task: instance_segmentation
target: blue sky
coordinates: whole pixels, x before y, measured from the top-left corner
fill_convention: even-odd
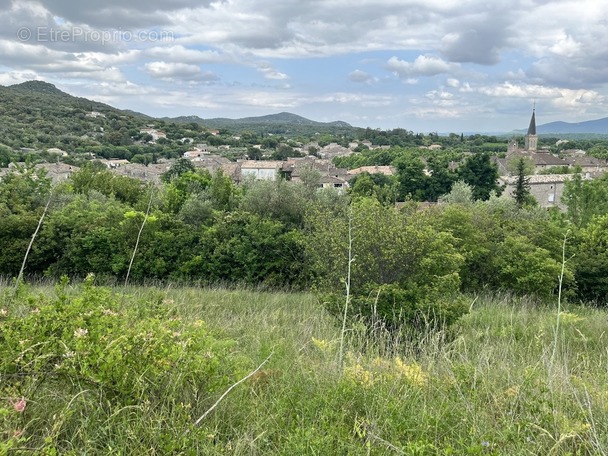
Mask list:
[[[0,84],[9,85],[31,79],[45,80],[70,93],[156,116],[242,117],[288,111],[319,121],[343,120],[359,127],[404,128],[418,132],[492,132],[526,128],[535,101],[538,124],[559,120],[575,122],[608,116],[608,19],[608,3],[595,0],[333,0],[175,0],[170,2],[157,0],[105,1],[82,0],[26,1],[0,0]]]

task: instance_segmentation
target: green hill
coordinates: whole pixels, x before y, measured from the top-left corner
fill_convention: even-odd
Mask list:
[[[11,149],[30,148],[38,150],[57,147],[71,151],[76,149],[97,146],[106,143],[121,143],[117,139],[118,135],[128,135],[133,131],[138,132],[140,127],[144,125],[149,118],[133,113],[120,110],[106,104],[83,98],[73,96],[60,90],[52,84],[40,81],[28,81],[23,83],[6,87],[0,85],[0,142]]]
[[[241,132],[247,130],[259,133],[265,133],[280,134],[288,136],[307,135],[318,133],[341,134],[352,132],[356,128],[343,121],[325,122],[317,122],[295,114],[286,112],[255,117],[248,117],[236,119],[224,118],[214,118],[204,119],[197,116],[184,116],[173,118],[165,118],[162,120],[177,122],[189,123],[193,122],[201,124],[210,128],[225,129],[237,132]]]

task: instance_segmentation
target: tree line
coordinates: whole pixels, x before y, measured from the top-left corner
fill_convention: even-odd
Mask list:
[[[303,184],[286,181],[246,181],[236,186],[225,174],[192,169],[181,161],[164,175],[159,187],[90,166],[75,172],[69,180],[53,188],[41,169],[18,168],[0,181],[0,275],[16,276],[48,199],[51,203],[26,264],[26,274],[58,278],[63,275],[83,277],[91,273],[104,280],[124,280],[139,238],[130,275],[132,282],[160,281],[237,284],[330,291],[326,303],[338,305],[348,272],[349,247],[353,258],[350,277],[354,308],[368,313],[374,304],[385,319],[418,321],[424,313],[450,320],[463,311],[462,293],[476,293],[486,290],[504,290],[550,300],[558,290],[565,244],[566,252],[563,277],[563,295],[571,299],[606,303],[608,284],[608,177],[589,182],[576,178],[568,183],[564,196],[569,211],[560,213],[520,204],[513,198],[480,192],[482,187],[466,183],[464,174],[436,204],[423,208],[410,198],[397,210],[393,200],[373,187],[386,176],[362,175],[346,195],[318,188],[313,179]],[[394,314],[394,302],[406,303],[399,308],[419,310]]]

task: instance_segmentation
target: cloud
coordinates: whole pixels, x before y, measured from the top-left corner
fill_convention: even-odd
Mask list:
[[[0,73],[0,85],[6,86],[16,84],[27,81],[32,80],[44,80],[37,73],[28,71],[11,71],[13,72]]]
[[[142,51],[145,56],[166,61],[196,64],[225,63],[233,62],[237,59],[214,50],[200,50],[186,47],[182,45],[171,45],[169,46],[155,46]]]
[[[155,78],[172,82],[178,81],[187,82],[211,82],[218,81],[219,77],[215,74],[211,72],[203,72],[199,66],[191,64],[181,63],[169,63],[162,61],[155,62],[150,62],[145,64],[145,68],[148,74]]]
[[[407,79],[407,78],[427,76],[432,76],[444,73],[448,73],[454,70],[456,66],[445,61],[438,57],[431,55],[420,55],[412,62],[401,60],[395,56],[391,57],[386,64],[386,69],[396,74],[401,78]]]
[[[333,112],[351,112],[351,118],[411,119],[408,102],[428,119],[457,115],[472,118],[484,112],[484,119],[502,116],[527,99],[543,100],[552,109],[578,115],[602,111],[608,91],[608,49],[601,44],[608,42],[608,3],[595,0],[363,0],[309,0],[183,0],[83,1],[55,0],[0,0],[0,54],[3,66],[0,81],[13,82],[29,76],[80,89],[83,96],[102,96],[131,109],[216,109],[241,114],[281,108],[318,109],[324,117]],[[358,84],[356,93],[341,91],[345,73],[350,83]],[[65,34],[66,38],[42,39],[50,31]],[[33,33],[24,39],[16,34],[25,26]],[[395,74],[380,78],[373,76],[383,70]],[[167,32],[167,40],[153,39],[156,34]],[[116,95],[122,89],[130,94]]]
[[[278,71],[268,62],[259,62],[255,65],[258,71],[263,74],[264,78],[271,80],[286,80],[290,77],[286,74]]]
[[[52,15],[57,16],[73,24],[87,24],[94,27],[105,28],[137,28],[164,25],[170,23],[167,13],[176,10],[199,7],[203,5],[209,5],[212,1],[196,0],[174,0],[170,2],[158,0],[131,0],[127,2],[123,0],[105,0],[101,2],[94,0],[79,0],[77,4],[70,0],[54,0],[50,2],[40,2]]]
[[[377,81],[377,78],[366,72],[357,69],[348,74],[348,78],[352,81],[358,83],[370,84]]]

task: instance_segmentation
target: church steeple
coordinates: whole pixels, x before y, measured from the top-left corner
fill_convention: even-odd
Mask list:
[[[525,137],[525,149],[528,151],[533,151],[533,152],[537,150],[538,139],[536,127],[535,114],[535,104],[533,110],[533,111],[529,126],[527,133]]]
[[[529,126],[527,133],[529,135],[536,135],[536,130],[535,113],[535,109],[533,109],[533,111]]]

